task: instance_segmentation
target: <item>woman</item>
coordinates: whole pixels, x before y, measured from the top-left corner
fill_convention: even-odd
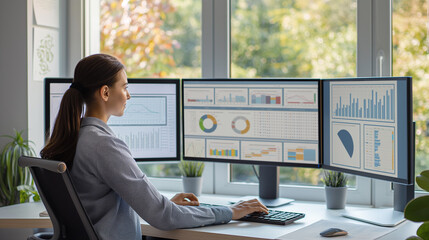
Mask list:
[[[256,200],[242,202],[230,207],[218,207],[210,208],[185,206],[189,205],[199,205],[198,199],[192,194],[178,194],[170,200],[160,194],[138,167],[125,143],[116,137],[106,123],[111,115],[123,116],[127,100],[131,98],[127,89],[127,76],[123,65],[114,57],[103,54],[96,54],[82,59],[76,66],[72,85],[64,94],[50,139],[40,154],[44,158],[64,161],[71,170],[71,175],[80,198],[97,232],[102,239],[141,239],[141,229],[139,221],[139,216],[155,227],[164,230],[202,226],[212,224],[226,223],[233,219],[238,219],[252,212],[258,211],[267,213],[267,208]],[[84,102],[86,106],[85,117],[81,118]]]

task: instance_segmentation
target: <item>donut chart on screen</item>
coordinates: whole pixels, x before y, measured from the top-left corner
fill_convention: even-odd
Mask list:
[[[244,117],[242,116],[238,116],[232,120],[232,127],[233,131],[239,134],[244,134],[248,132],[250,128],[250,121]],[[246,126],[243,130],[237,129],[236,123],[239,121],[244,121],[246,125]]]
[[[209,114],[206,114],[202,116],[199,121],[199,125],[201,130],[207,133],[211,133],[215,131],[217,127],[217,120],[213,116]],[[204,121],[207,119],[213,122],[211,123],[213,124],[211,128],[206,128],[204,125]]]

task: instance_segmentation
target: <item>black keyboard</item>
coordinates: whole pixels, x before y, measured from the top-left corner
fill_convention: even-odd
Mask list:
[[[293,222],[297,220],[305,217],[305,214],[301,213],[292,212],[288,212],[276,210],[272,210],[270,209],[268,214],[267,214],[260,212],[255,212],[247,215],[239,220],[242,221],[246,221],[264,223],[281,225],[285,225]],[[222,206],[220,205],[210,204],[204,203],[200,203],[200,206],[210,207],[215,206]]]

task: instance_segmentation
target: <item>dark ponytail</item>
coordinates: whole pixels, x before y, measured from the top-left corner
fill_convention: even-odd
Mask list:
[[[83,110],[84,103],[90,103],[93,99],[94,93],[100,88],[105,85],[111,87],[117,81],[116,74],[125,67],[119,61],[119,60],[112,56],[104,54],[96,54],[84,58],[80,60],[75,69],[73,82],[71,86],[65,93],[62,99],[57,117],[54,126],[53,131],[45,147],[41,150],[40,154],[42,158],[62,161],[66,163],[70,169],[74,159]]]

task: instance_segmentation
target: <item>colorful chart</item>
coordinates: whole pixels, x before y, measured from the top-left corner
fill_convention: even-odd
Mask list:
[[[207,133],[211,133],[215,131],[217,127],[217,122],[216,118],[211,115],[207,114],[205,114],[200,118],[199,125],[201,130]],[[210,128],[206,128],[204,125],[204,123],[206,119],[210,121],[211,121],[212,125]]]
[[[238,150],[236,149],[210,149],[209,151],[209,155],[212,156],[222,156],[237,157],[238,155]]]
[[[211,140],[207,140],[206,149],[207,157],[215,158],[228,159],[239,159],[240,153],[240,145],[239,141],[233,141],[225,139],[209,139]]]
[[[281,97],[279,96],[261,95],[252,95],[251,98],[252,104],[273,104],[280,105],[281,103]]]
[[[301,148],[298,148],[294,149],[288,149],[288,160],[298,160],[315,161],[316,159],[316,150],[314,149],[307,149]]]
[[[246,134],[250,129],[250,121],[246,118],[242,116],[238,116],[232,120],[232,127],[233,131],[239,134]],[[239,126],[240,122],[244,122],[245,123],[245,127],[243,129],[239,129]]]

